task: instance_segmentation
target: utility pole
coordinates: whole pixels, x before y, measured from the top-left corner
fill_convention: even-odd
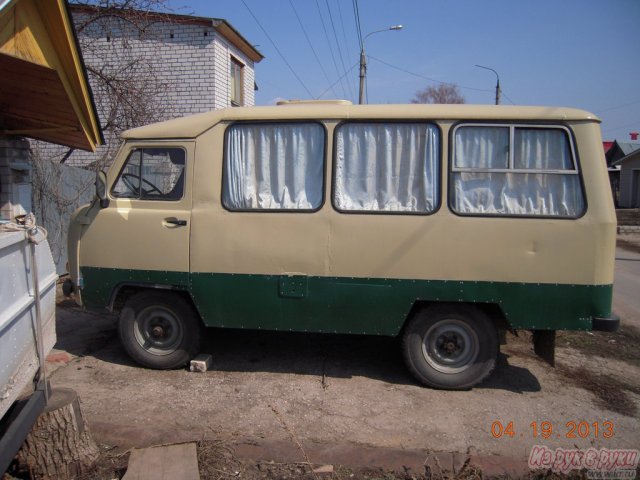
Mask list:
[[[360,55],[360,63],[359,86],[359,104],[364,104],[364,89],[366,74],[366,57],[364,49],[364,41],[363,43]]]
[[[364,104],[364,93],[366,77],[366,70],[367,68],[366,63],[365,44],[365,40],[370,36],[377,33],[394,30],[400,30],[404,27],[401,25],[395,25],[388,28],[375,31],[369,33],[363,38],[361,46],[360,58],[359,89],[359,104]]]
[[[500,103],[500,98],[501,92],[499,76],[497,72],[494,69],[476,64],[475,66],[483,69],[492,71],[496,76],[497,80],[496,86],[495,89],[495,105],[499,105]]]

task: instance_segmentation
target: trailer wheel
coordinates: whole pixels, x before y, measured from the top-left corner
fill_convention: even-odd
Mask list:
[[[151,291],[145,291],[131,297],[125,304],[120,313],[119,326],[119,336],[126,351],[135,361],[146,367],[156,369],[171,369],[183,366],[199,352],[201,333],[201,325],[195,311],[184,299],[177,295],[165,292]]]
[[[492,372],[496,362],[499,346],[497,330],[490,319],[480,310],[468,305],[435,305],[419,313],[411,319],[405,330],[402,343],[403,355],[408,368],[419,382],[430,387],[446,389],[467,389],[481,382]]]

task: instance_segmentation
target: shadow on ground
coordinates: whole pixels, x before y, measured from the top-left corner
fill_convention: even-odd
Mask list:
[[[215,371],[232,372],[262,372],[319,376],[330,378],[349,378],[358,376],[370,378],[393,384],[417,385],[403,364],[399,339],[386,337],[237,330],[229,329],[207,329],[203,339],[201,353],[209,353],[215,358]],[[75,356],[92,356],[105,362],[129,366],[136,366],[120,345],[116,327],[116,319],[113,315],[89,313],[74,307],[64,305],[58,307],[57,324],[58,341],[55,348],[66,351]],[[541,387],[536,377],[527,369],[510,364],[508,355],[500,354],[494,373],[477,388],[505,390],[518,393],[539,391]]]

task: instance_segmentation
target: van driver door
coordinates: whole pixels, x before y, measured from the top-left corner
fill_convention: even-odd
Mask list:
[[[127,143],[121,151],[107,176],[109,205],[96,211],[83,233],[79,255],[85,284],[104,284],[104,292],[91,291],[93,296],[108,295],[117,285],[109,285],[123,279],[133,284],[149,284],[176,286],[188,286],[189,268],[189,244],[192,200],[190,188],[195,148],[195,142],[175,141],[147,143]],[[87,298],[83,293],[83,301],[87,304],[106,304],[102,298]]]

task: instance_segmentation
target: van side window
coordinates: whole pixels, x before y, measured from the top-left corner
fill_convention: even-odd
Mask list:
[[[290,210],[311,211],[319,209],[323,202],[325,131],[321,123],[282,123],[236,124],[229,127],[226,134],[222,199],[223,206],[229,210],[237,211],[256,210]]]
[[[451,207],[457,213],[468,214],[563,217],[576,218],[584,212],[585,204],[577,164],[568,131],[561,127],[538,127],[507,125],[461,125],[454,130],[452,170]]]
[[[431,213],[438,207],[439,131],[435,125],[416,123],[344,123],[337,128],[335,139],[335,175],[333,201],[336,208],[341,211],[364,212],[412,213]]]
[[[111,191],[112,196],[118,198],[131,198],[149,200],[168,200],[173,201],[181,199],[183,195],[184,185],[185,151],[180,148],[143,148],[133,150],[129,155],[120,174]]]

